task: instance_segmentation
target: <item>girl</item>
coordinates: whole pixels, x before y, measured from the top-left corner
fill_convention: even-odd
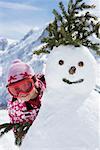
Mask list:
[[[46,84],[45,79],[43,74],[39,74],[35,75],[31,67],[20,60],[15,60],[12,64],[9,69],[8,76],[8,83],[6,87],[7,87],[8,91],[12,97],[12,99],[8,101],[8,111],[10,119],[11,124],[17,124],[15,123],[23,124],[28,122],[28,123],[32,124],[38,114],[39,110],[41,106],[41,99],[44,91],[46,87]],[[17,135],[17,131],[15,128],[14,131],[15,135]]]

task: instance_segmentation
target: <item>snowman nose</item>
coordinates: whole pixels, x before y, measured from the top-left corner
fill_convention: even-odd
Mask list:
[[[69,70],[69,74],[73,75],[73,73],[74,75],[76,71],[76,67],[75,66],[71,66]]]

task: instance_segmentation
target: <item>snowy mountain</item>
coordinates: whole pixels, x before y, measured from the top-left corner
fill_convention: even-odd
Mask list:
[[[8,44],[8,40],[6,38],[2,37],[0,37],[0,50],[4,51],[6,48]]]
[[[0,52],[0,97],[1,97],[0,101],[0,105],[1,107],[6,105],[6,103],[9,98],[9,96],[7,92],[6,86],[6,82],[7,74],[9,67],[11,63],[14,59],[20,59],[25,62],[26,62],[32,66],[35,72],[40,72],[44,71],[44,63],[46,59],[46,55],[36,56],[35,54],[33,57],[33,51],[37,49],[40,45],[41,47],[41,39],[47,35],[47,31],[44,29],[45,30],[40,30],[36,32],[35,32],[32,30],[31,30],[18,42],[11,43],[6,49],[4,52]]]

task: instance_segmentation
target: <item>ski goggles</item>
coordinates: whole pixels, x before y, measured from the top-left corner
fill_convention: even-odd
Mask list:
[[[7,87],[10,94],[16,98],[18,97],[19,93],[25,94],[29,94],[33,89],[34,88],[34,84],[33,79],[29,78],[24,78],[26,79],[23,79],[19,81],[12,83],[6,86]]]

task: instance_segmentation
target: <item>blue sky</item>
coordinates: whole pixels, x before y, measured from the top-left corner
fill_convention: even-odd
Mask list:
[[[61,1],[61,0],[0,0],[0,36],[1,36],[12,39],[18,40],[22,38],[30,29],[32,29],[36,31],[44,26],[53,19],[52,9],[58,7],[58,2]],[[99,0],[89,0],[92,1],[94,3],[94,1],[96,1],[95,3],[96,3],[100,4],[99,1]],[[64,3],[64,4],[68,3],[69,0],[62,0]]]

